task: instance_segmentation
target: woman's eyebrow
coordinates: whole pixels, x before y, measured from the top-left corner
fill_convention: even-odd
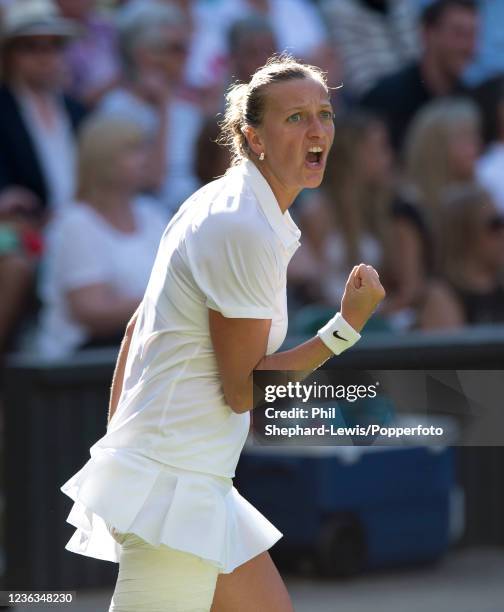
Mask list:
[[[293,111],[301,110],[305,109],[305,108],[310,105],[298,105],[300,106],[295,106],[285,110],[284,113],[289,113]],[[319,105],[322,107],[332,108],[332,104],[329,102],[323,102]]]

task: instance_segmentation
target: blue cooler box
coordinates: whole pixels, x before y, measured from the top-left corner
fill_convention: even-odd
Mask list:
[[[437,560],[447,549],[451,541],[461,534],[463,519],[463,497],[455,482],[454,454],[456,449],[449,446],[415,446],[411,447],[363,446],[258,446],[250,438],[245,446],[236,472],[235,487],[285,535],[272,550],[275,557],[294,557],[308,553],[313,557],[320,572],[325,575],[350,575],[365,569],[402,565]]]

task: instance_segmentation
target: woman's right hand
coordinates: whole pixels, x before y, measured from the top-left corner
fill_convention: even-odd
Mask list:
[[[385,291],[380,281],[378,273],[372,266],[363,263],[354,267],[350,274],[346,283],[343,297],[341,301],[341,315],[356,331],[360,332],[379,304],[385,298]]]

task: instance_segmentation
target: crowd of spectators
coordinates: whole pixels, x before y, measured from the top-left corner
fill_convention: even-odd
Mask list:
[[[375,317],[389,330],[457,328],[469,324],[504,322],[504,58],[495,1],[455,0],[0,0],[0,353],[27,349],[47,358],[61,358],[82,347],[117,344],[144,291],[162,231],[188,195],[225,171],[229,163],[228,151],[216,143],[226,88],[236,80],[244,81],[275,52],[286,52],[323,68],[328,74],[335,111],[335,140],[321,188],[302,192],[290,210],[302,231],[301,245],[289,266],[289,307],[295,313],[314,305],[331,312],[338,308],[348,273],[360,260],[376,266],[388,292]]]

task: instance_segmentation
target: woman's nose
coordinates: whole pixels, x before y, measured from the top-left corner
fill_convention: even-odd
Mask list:
[[[317,115],[313,115],[315,116],[310,117],[308,129],[308,135],[313,136],[317,135],[319,136],[323,136],[325,132],[323,123],[321,119]]]

